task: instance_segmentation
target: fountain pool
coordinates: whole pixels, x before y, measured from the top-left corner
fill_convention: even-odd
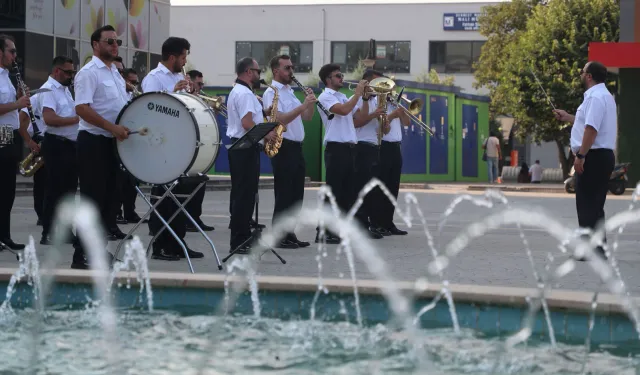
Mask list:
[[[418,320],[418,338],[422,346],[416,353],[426,359],[426,369],[419,364],[403,330],[393,326],[393,316],[381,291],[381,281],[358,280],[359,300],[363,326],[357,325],[352,282],[339,279],[322,281],[329,294],[321,293],[316,303],[314,320],[310,320],[310,311],[318,285],[316,278],[257,277],[259,304],[258,317],[249,291],[240,293],[233,308],[217,316],[211,312],[225,304],[225,275],[150,273],[153,292],[153,311],[149,311],[145,293],[140,293],[135,278],[126,286],[130,273],[122,272],[116,278],[122,286],[113,290],[116,309],[118,350],[116,359],[123,372],[114,372],[107,362],[103,346],[104,332],[91,301],[96,301],[91,271],[57,270],[44,313],[45,328],[38,340],[40,361],[38,374],[167,374],[171,373],[190,374],[475,374],[635,374],[640,350],[636,331],[615,296],[600,293],[590,339],[591,349],[584,373],[585,348],[593,293],[554,290],[546,296],[557,341],[556,347],[551,346],[543,312],[538,312],[531,339],[511,349],[508,356],[499,357],[506,337],[518,331],[528,308],[527,297],[535,295],[535,289],[455,285],[448,286],[455,300],[459,332],[453,330],[449,307],[443,298]],[[33,288],[26,283],[18,283],[11,300],[13,313],[5,315],[0,323],[0,374],[27,374],[33,315]],[[397,282],[398,290],[415,301],[415,311],[432,301],[441,291],[442,285],[424,285],[417,288],[413,283]],[[5,292],[14,270],[0,269],[0,292]]]

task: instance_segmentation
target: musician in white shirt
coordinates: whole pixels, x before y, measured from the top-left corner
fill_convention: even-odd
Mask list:
[[[366,80],[361,80],[356,87],[354,95],[349,99],[342,93],[338,91],[343,85],[344,76],[340,70],[340,66],[335,64],[326,64],[319,70],[319,78],[326,87],[318,98],[319,102],[336,116],[330,121],[322,110],[319,113],[325,129],[324,143],[325,147],[324,155],[326,174],[326,184],[330,186],[341,212],[347,213],[356,200],[355,164],[357,137],[353,119],[357,109],[356,105],[365,92]],[[320,237],[319,229],[317,227],[316,242],[325,241],[329,244],[340,244],[340,238],[334,233],[327,231],[324,239]]]
[[[40,152],[43,139],[43,132],[47,129],[42,120],[42,109],[41,105],[42,97],[42,93],[38,93],[30,96],[34,118],[35,128],[31,121],[28,109],[24,108],[19,111],[20,128],[18,130],[23,141],[32,152]],[[46,171],[44,163],[33,175],[33,187],[32,191],[34,207],[37,217],[37,225],[43,225],[43,213],[45,189]]]
[[[177,92],[188,89],[190,85],[189,78],[184,76],[181,72],[187,61],[187,57],[190,49],[190,44],[186,39],[177,37],[170,37],[162,44],[162,60],[155,69],[151,70],[143,80],[141,85],[144,93],[170,91]],[[171,261],[186,258],[184,251],[168,230],[164,230],[153,244],[153,252],[152,256],[154,259]],[[204,254],[189,248],[184,239],[186,232],[186,221],[188,220],[184,214],[179,213],[169,225],[184,244],[190,258],[203,258]],[[172,200],[166,199],[161,202],[157,209],[161,216],[166,219],[172,216],[179,208]],[[181,182],[173,190],[173,194],[187,195],[193,192],[193,184]],[[149,221],[150,232],[155,234],[162,228],[162,224],[156,215],[152,215]],[[160,186],[153,186],[151,194],[159,196],[163,195],[165,190]],[[178,198],[180,202],[184,202],[185,198]]]
[[[0,33],[0,125],[12,128],[13,143],[8,145],[0,145],[0,250],[6,246],[14,250],[24,249],[25,245],[13,242],[10,232],[10,217],[15,197],[17,166],[23,143],[19,133],[19,122],[18,111],[31,104],[29,97],[22,92],[17,92],[9,77],[12,66],[17,56],[17,52],[13,37]]]
[[[282,142],[278,152],[271,160],[273,170],[275,202],[272,222],[275,223],[282,212],[290,210],[297,205],[301,205],[304,197],[305,173],[305,163],[302,145],[305,134],[303,120],[310,121],[313,116],[317,99],[311,89],[307,88],[304,104],[296,97],[291,86],[294,67],[289,55],[278,55],[271,60],[270,65],[273,75],[272,86],[277,90],[279,95],[277,120],[284,125],[286,130],[282,135]],[[309,242],[299,240],[292,229],[276,245],[280,248],[295,248],[311,246]],[[267,88],[262,96],[264,111],[269,110],[272,106],[275,92],[272,88]]]
[[[386,102],[382,108],[378,108],[378,97],[366,94],[358,100],[356,107],[356,114],[354,120],[358,142],[356,146],[356,175],[355,192],[359,193],[371,179],[376,176],[379,163],[379,157],[378,132],[385,134],[389,132],[389,125],[388,120],[380,127],[380,116],[386,112],[387,108]],[[378,208],[384,196],[380,196],[381,192],[377,187],[371,191],[365,196],[364,201],[358,210],[355,216],[363,229],[368,231],[369,237],[375,239],[380,239],[384,236],[372,227],[370,218]],[[363,80],[370,81],[375,78],[382,77],[382,73],[368,68],[363,75]]]
[[[251,217],[254,209],[256,195],[258,191],[260,152],[261,146],[257,144],[250,148],[229,150],[228,156],[232,187],[230,195],[231,203],[231,221],[230,226],[231,232],[230,243],[231,251],[235,251],[235,254],[248,254],[254,244],[249,241],[251,234]],[[259,86],[261,71],[256,61],[250,57],[246,57],[239,60],[236,65],[237,78],[234,86],[229,95],[227,107],[228,118],[227,135],[233,144],[256,125],[264,122],[264,115],[262,106],[254,93],[253,88]],[[267,141],[272,140],[275,134],[272,130],[263,140]]]
[[[93,57],[77,74],[75,80],[75,95],[76,113],[80,117],[77,141],[78,169],[81,196],[97,205],[102,219],[102,224],[108,234],[124,236],[115,222],[115,216],[112,211],[116,178],[116,171],[118,167],[114,144],[114,137],[118,142],[127,139],[130,130],[124,126],[115,124],[118,115],[128,100],[124,81],[113,62],[118,53],[118,48],[122,43],[111,25],[106,25],[96,30],[91,36],[91,45],[93,49]],[[81,241],[75,240],[74,245],[75,251],[71,267],[77,269],[89,269],[89,264]],[[109,260],[113,257],[109,254]],[[83,235],[80,231],[79,236]]]
[[[76,145],[80,118],[76,113],[74,99],[69,89],[76,72],[72,59],[65,56],[58,56],[53,60],[51,73],[47,81],[42,87],[52,91],[39,94],[42,119],[46,125],[42,147],[42,154],[45,160],[45,168],[47,172],[45,193],[42,237],[40,243],[45,245],[51,243],[50,232],[53,225],[53,216],[62,198],[68,195],[75,196],[78,186],[77,150]]]

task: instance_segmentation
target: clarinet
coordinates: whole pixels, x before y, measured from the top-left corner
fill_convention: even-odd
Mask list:
[[[27,88],[23,80],[22,80],[17,61],[13,61],[13,66],[15,73],[17,84],[24,95],[27,95]],[[35,117],[32,110],[32,106],[30,104],[27,108],[28,114],[29,114],[31,123],[34,130],[34,136],[39,135],[39,130],[37,126]]]
[[[334,116],[334,114],[329,112],[319,101],[316,103],[319,109],[323,111],[329,120],[331,120]],[[307,87],[303,86],[292,74],[291,78],[306,94]]]

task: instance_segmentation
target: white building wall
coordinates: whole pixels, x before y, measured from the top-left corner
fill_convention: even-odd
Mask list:
[[[236,41],[266,42],[281,41],[313,41],[313,72],[317,73],[321,66],[331,61],[331,41],[367,41],[372,38],[378,41],[411,41],[410,74],[394,74],[399,79],[414,79],[429,68],[429,41],[482,41],[486,39],[477,31],[443,31],[443,13],[468,13],[481,12],[483,6],[496,4],[488,1],[487,3],[454,3],[337,5],[216,6],[171,6],[171,35],[187,38],[192,46],[189,59],[195,68],[203,72],[207,85],[229,85],[235,80],[234,67],[236,60]],[[466,92],[484,94],[485,90],[477,91],[472,86],[474,79],[472,74],[456,74],[456,85],[462,87]],[[304,83],[308,74],[297,73],[298,79]]]

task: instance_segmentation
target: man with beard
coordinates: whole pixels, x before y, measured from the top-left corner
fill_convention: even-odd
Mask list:
[[[189,89],[190,81],[181,72],[186,63],[190,48],[190,44],[186,39],[177,37],[170,37],[162,44],[162,61],[142,80],[142,88],[143,92],[171,91],[176,92]],[[183,250],[169,231],[164,229],[153,245],[153,252],[152,256],[154,259],[171,261],[186,257]],[[203,253],[189,249],[184,240],[186,233],[186,216],[181,212],[169,223],[172,229],[184,244],[190,258],[200,258],[205,257]],[[164,219],[168,219],[180,208],[170,199],[164,199],[157,208],[158,212]],[[152,214],[148,224],[151,233],[158,233],[163,225],[156,214]],[[191,184],[180,182],[173,190],[173,194],[186,195],[192,192]],[[153,186],[151,196],[162,196],[166,190],[161,186]],[[179,201],[183,203],[185,199],[180,197]],[[152,199],[153,204],[158,200]]]
[[[253,245],[252,243],[245,243],[251,236],[251,218],[258,189],[259,171],[260,145],[256,144],[251,148],[230,150],[228,154],[231,179],[231,223],[230,252],[235,251],[235,254],[248,254]],[[252,89],[259,86],[261,70],[256,60],[250,57],[244,57],[237,62],[236,67],[237,78],[234,86],[229,95],[227,107],[228,117],[227,135],[233,144],[255,126],[264,121],[263,108]],[[272,139],[276,134],[272,131],[264,138],[268,140]]]
[[[42,147],[42,152],[46,165],[45,195],[44,204],[42,237],[40,243],[46,245],[51,243],[50,233],[53,219],[58,204],[65,195],[75,195],[78,184],[78,177],[76,153],[76,143],[78,135],[79,118],[76,114],[75,103],[69,89],[76,71],[70,58],[63,56],[59,56],[53,59],[51,75],[42,87],[50,89],[51,91],[38,94],[40,98],[40,105],[43,121],[46,125]]]
[[[310,121],[314,114],[316,98],[311,89],[307,89],[304,104],[296,97],[290,85],[292,83],[293,67],[292,61],[288,55],[281,55],[273,58],[270,63],[270,67],[273,73],[273,79],[271,85],[277,89],[279,94],[277,120],[285,126],[286,130],[282,135],[283,139],[279,151],[271,160],[273,170],[275,202],[272,223],[276,222],[282,213],[291,209],[296,205],[301,205],[304,196],[305,162],[302,147],[305,133],[302,120]],[[276,245],[280,248],[295,248],[311,246],[309,242],[299,241],[293,230],[288,233]],[[273,105],[274,89],[268,88],[264,93],[262,97],[265,110]]]
[[[125,82],[113,62],[118,53],[118,48],[122,43],[111,25],[106,25],[93,32],[90,39],[94,57],[77,73],[75,80],[75,96],[76,112],[80,119],[76,144],[79,182],[81,195],[97,206],[101,216],[103,228],[115,228],[121,233],[115,222],[115,215],[112,215],[113,199],[117,198],[114,193],[116,186],[116,173],[118,166],[115,150],[114,138],[120,141],[128,138],[130,129],[114,123],[119,113],[127,102]],[[88,269],[89,265],[81,238],[85,235],[79,230],[74,245],[75,250],[71,267],[75,269]],[[109,263],[113,257],[107,252]]]
[[[574,165],[576,177],[576,204],[579,227],[593,230],[596,226],[603,223],[605,217],[604,206],[608,189],[608,182],[615,164],[615,156],[614,152],[617,136],[617,107],[614,99],[604,83],[607,77],[607,68],[599,62],[588,62],[581,71],[581,80],[585,88],[584,99],[574,116],[563,110],[553,110],[557,120],[573,123],[570,142],[571,149],[575,156]],[[596,253],[601,256],[607,258],[603,247],[598,246]]]
[[[13,37],[0,33],[0,127],[7,127],[13,136],[13,141],[9,144],[0,144],[0,251],[6,246],[14,250],[24,249],[25,245],[16,243],[11,239],[10,230],[10,217],[15,197],[17,165],[23,142],[19,132],[19,118],[18,111],[30,105],[29,96],[22,92],[17,92],[10,79],[10,71],[17,56],[17,52]]]

